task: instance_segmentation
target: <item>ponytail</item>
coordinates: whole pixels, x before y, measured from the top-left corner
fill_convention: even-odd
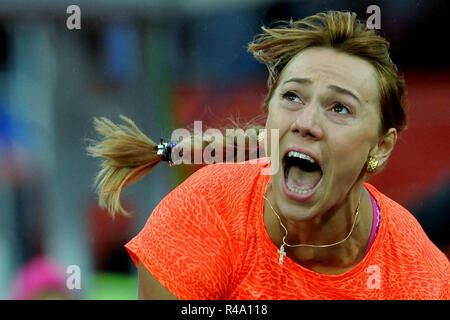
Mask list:
[[[94,118],[94,128],[102,137],[100,141],[90,140],[91,144],[86,149],[89,156],[103,158],[101,165],[101,169],[97,175],[95,180],[96,190],[98,194],[98,203],[101,208],[107,209],[113,217],[118,212],[128,216],[127,211],[121,206],[120,199],[120,194],[125,187],[140,180],[152,170],[155,165],[162,161],[168,161],[172,166],[171,154],[175,146],[174,142],[163,143],[157,144],[143,133],[140,130],[132,120],[122,115],[121,118],[127,125],[117,125],[105,117],[99,118]],[[252,155],[250,137],[245,136],[245,160],[249,160]],[[255,125],[250,122],[245,127],[255,129],[260,143],[259,134],[264,127],[260,125]],[[209,144],[208,140],[202,137],[201,146],[202,150]],[[192,136],[189,143],[194,141],[198,137]],[[237,147],[236,141],[233,141],[235,151]],[[223,145],[224,151],[227,145],[224,140]],[[194,152],[193,148],[190,149],[193,156]],[[232,123],[237,127],[238,123]]]
[[[99,119],[94,118],[94,125],[95,129],[103,138],[99,141],[94,141],[87,149],[88,154],[93,157],[100,157],[104,159],[101,164],[101,169],[95,180],[99,206],[108,210],[113,217],[117,211],[127,215],[129,215],[121,205],[119,197],[124,187],[141,179],[161,160],[155,151],[156,143],[143,134],[131,119],[121,115],[120,118],[126,122],[128,126],[122,125],[118,126],[108,119],[103,117]]]

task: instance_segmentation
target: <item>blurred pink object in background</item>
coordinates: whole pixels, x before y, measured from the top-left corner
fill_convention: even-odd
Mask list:
[[[17,274],[12,287],[11,298],[13,300],[56,299],[68,299],[69,295],[65,283],[65,274],[62,268],[56,263],[47,257],[41,256],[33,259],[26,264]]]

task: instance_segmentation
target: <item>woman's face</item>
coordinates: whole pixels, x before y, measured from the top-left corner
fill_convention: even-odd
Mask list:
[[[277,205],[286,217],[298,220],[308,219],[319,213],[323,213],[344,201],[357,181],[362,182],[365,177],[365,164],[369,155],[376,153],[379,140],[381,124],[378,91],[375,70],[369,63],[359,58],[328,48],[315,47],[303,51],[293,58],[284,69],[269,103],[269,111],[266,126],[268,137],[267,141],[271,141],[270,134],[271,129],[279,129],[279,170],[272,177],[272,188]],[[269,144],[267,151],[269,156],[272,148]]]

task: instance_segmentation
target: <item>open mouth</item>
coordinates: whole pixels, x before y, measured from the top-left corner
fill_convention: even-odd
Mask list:
[[[287,187],[290,191],[300,195],[306,195],[312,192],[319,183],[322,177],[322,170],[318,162],[308,155],[301,152],[293,151],[289,151],[283,158],[283,165],[285,182]]]

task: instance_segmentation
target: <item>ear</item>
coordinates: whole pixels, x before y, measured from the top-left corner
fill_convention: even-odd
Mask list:
[[[378,168],[383,168],[386,164],[393,150],[397,140],[397,130],[394,128],[390,128],[380,139],[377,145],[370,151],[369,155],[375,157],[378,161]]]

